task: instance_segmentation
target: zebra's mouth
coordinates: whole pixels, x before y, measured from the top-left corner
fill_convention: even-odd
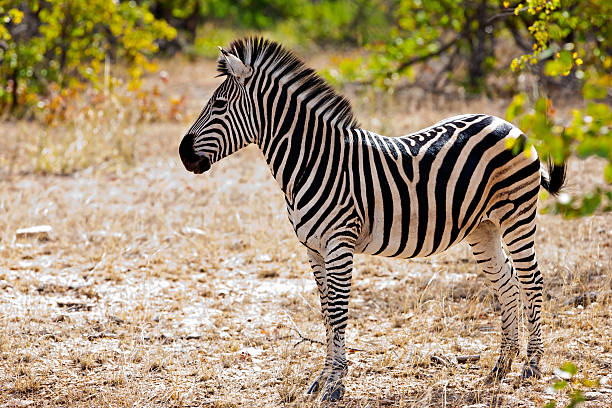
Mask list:
[[[182,139],[179,149],[179,154],[184,165],[187,170],[196,174],[202,174],[211,168],[211,160],[206,156],[200,156],[196,154],[193,147],[194,135],[188,134]]]
[[[202,157],[199,161],[195,162],[187,163],[183,162],[187,170],[192,172],[196,174],[201,174],[207,171],[211,168],[211,164],[210,160],[206,157]]]

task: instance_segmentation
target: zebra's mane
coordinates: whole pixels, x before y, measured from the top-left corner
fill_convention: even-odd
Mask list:
[[[305,93],[312,95],[321,95],[327,106],[331,107],[328,111],[339,126],[358,127],[359,125],[355,117],[349,100],[335,91],[331,86],[312,69],[306,66],[302,59],[298,57],[290,51],[285,49],[279,43],[258,37],[251,37],[234,40],[227,51],[238,57],[245,64],[255,69],[263,67],[262,72],[269,74],[282,71],[282,77],[300,77],[301,89],[306,89]],[[221,56],[218,61],[217,69],[221,77],[231,75],[226,60]]]

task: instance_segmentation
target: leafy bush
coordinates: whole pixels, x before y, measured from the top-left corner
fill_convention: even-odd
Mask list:
[[[612,14],[612,5],[609,1],[597,0],[591,2],[550,0],[528,0],[525,4],[517,6],[514,14],[527,13],[536,18],[528,28],[533,40],[533,51],[515,58],[512,62],[512,69],[518,71],[537,66],[543,69],[544,75],[555,78],[574,77],[582,88],[582,94],[585,104],[573,109],[571,118],[557,117],[552,99],[542,95],[531,102],[525,94],[517,95],[508,109],[507,120],[518,120],[522,129],[531,137],[539,152],[559,163],[565,161],[571,154],[583,158],[594,156],[607,160],[603,176],[607,183],[612,183],[612,114],[609,91],[612,87],[612,57],[607,53],[612,47],[612,32],[608,22]],[[571,217],[589,215],[597,210],[612,211],[612,190],[597,188],[583,197],[573,197],[567,194],[562,195],[554,207],[556,211]]]
[[[569,402],[564,408],[574,408],[585,401],[584,393],[584,388],[598,388],[600,385],[599,379],[594,381],[587,379],[578,380],[576,376],[578,372],[578,367],[570,362],[566,362],[559,368],[554,370],[559,379],[549,388],[552,393],[563,393],[569,398]],[[553,408],[557,407],[557,400],[552,400],[545,405],[544,408]]]
[[[432,82],[432,87],[440,87],[443,81],[449,79],[455,80],[471,92],[487,91],[486,76],[504,67],[503,58],[499,61],[496,53],[500,37],[513,38],[508,33],[508,28],[516,33],[515,42],[524,47],[525,23],[507,18],[513,14],[502,7],[498,1],[484,0],[477,3],[467,1],[435,0],[431,1],[417,0],[400,0],[389,4],[390,10],[388,15],[392,16],[392,24],[388,24],[384,41],[367,44],[372,53],[361,73],[363,78],[383,86],[392,86],[394,81],[388,81],[403,76],[414,77],[413,67],[417,64],[439,57],[445,58]]]
[[[108,66],[111,61],[120,61],[126,65],[132,80],[131,86],[136,87],[143,71],[153,69],[150,58],[158,49],[156,39],[172,39],[177,32],[165,22],[154,18],[153,14],[144,6],[140,6],[133,2],[116,2],[112,0],[48,0],[44,1],[30,0],[9,0],[0,5],[0,39],[0,112],[10,110],[12,114],[24,113],[25,109],[40,101],[40,97],[46,95],[50,84],[56,83],[62,88],[76,89],[87,83],[102,85],[109,80]],[[21,112],[16,112],[18,107],[22,107]]]
[[[300,15],[294,16],[288,24],[296,35],[300,35],[321,44],[327,44],[331,43],[340,44],[360,45],[384,39],[388,32],[388,28],[391,23],[389,13],[392,8],[393,1],[375,0],[322,0],[315,2],[306,2],[301,8]]]
[[[212,41],[211,37],[219,37],[216,30],[229,31],[242,34],[255,31],[264,32],[271,38],[282,37],[284,43],[303,44],[313,43],[322,44],[345,44],[358,45],[385,38],[391,19],[392,6],[399,0],[313,0],[307,1],[293,0],[154,0],[147,3],[156,17],[165,19],[185,34],[187,44],[179,44],[184,49],[195,42],[196,51],[205,55],[209,54],[207,43]]]

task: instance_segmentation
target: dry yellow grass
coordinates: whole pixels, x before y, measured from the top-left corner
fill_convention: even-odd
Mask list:
[[[294,325],[307,337],[324,339],[317,298],[305,254],[286,219],[284,200],[259,153],[253,146],[218,164],[203,177],[185,172],[176,153],[180,138],[189,123],[141,124],[136,135],[134,167],[97,166],[66,176],[34,175],[28,148],[41,130],[34,124],[1,124],[4,144],[1,158],[13,165],[0,167],[0,407],[27,406],[71,407],[158,406],[318,406],[303,394],[322,364],[323,346],[301,341]],[[498,306],[465,246],[458,246],[437,257],[409,261],[357,256],[347,345],[361,351],[351,351],[346,399],[336,406],[540,407],[550,400],[568,401],[565,394],[554,394],[548,389],[554,380],[554,368],[569,360],[580,368],[575,380],[602,379],[600,388],[581,386],[590,396],[584,407],[612,407],[612,294],[612,214],[567,221],[553,215],[541,215],[537,251],[546,282],[544,378],[530,385],[518,382],[519,361],[510,377],[497,387],[485,386],[481,381],[496,359],[499,340]],[[451,114],[474,111],[503,115],[504,101],[451,101],[421,96],[413,92],[388,98],[372,93],[351,96],[364,126],[388,134],[400,134],[423,127]],[[196,115],[215,85],[212,62],[195,65],[173,63],[167,67],[171,78],[166,93],[186,96],[190,119]],[[600,181],[601,163],[572,161],[568,177],[570,191],[585,191]],[[48,223],[54,229],[47,240],[15,238],[17,228]],[[481,360],[470,364],[454,364],[454,356],[480,354]],[[579,307],[565,302],[588,292],[598,292]],[[18,144],[10,137],[22,131]]]

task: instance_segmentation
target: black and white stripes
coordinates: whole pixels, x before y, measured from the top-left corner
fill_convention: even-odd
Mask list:
[[[493,381],[504,376],[518,350],[518,314],[521,291],[525,302],[529,332],[528,359],[523,371],[524,376],[537,375],[542,348],[540,321],[542,302],[542,279],[535,257],[534,244],[537,197],[541,185],[556,193],[563,183],[564,168],[552,166],[551,177],[541,166],[534,149],[514,151],[511,146],[525,142],[521,131],[506,121],[489,115],[473,114],[449,118],[416,133],[396,138],[385,137],[360,128],[354,118],[348,101],[334,92],[324,81],[292,54],[273,42],[254,38],[235,41],[227,51],[223,50],[219,62],[219,72],[226,77],[182,141],[179,151],[186,168],[198,174],[208,170],[213,163],[251,143],[260,147],[274,177],[285,194],[289,218],[299,239],[306,247],[320,294],[322,313],[327,331],[327,354],[324,370],[308,391],[314,393],[323,390],[323,400],[342,398],[344,388],[341,380],[347,368],[344,343],[354,252],[405,258],[430,256],[464,240],[469,243],[477,261],[495,289],[502,305],[502,340],[500,357],[490,376]],[[502,243],[510,250],[506,256]]]

